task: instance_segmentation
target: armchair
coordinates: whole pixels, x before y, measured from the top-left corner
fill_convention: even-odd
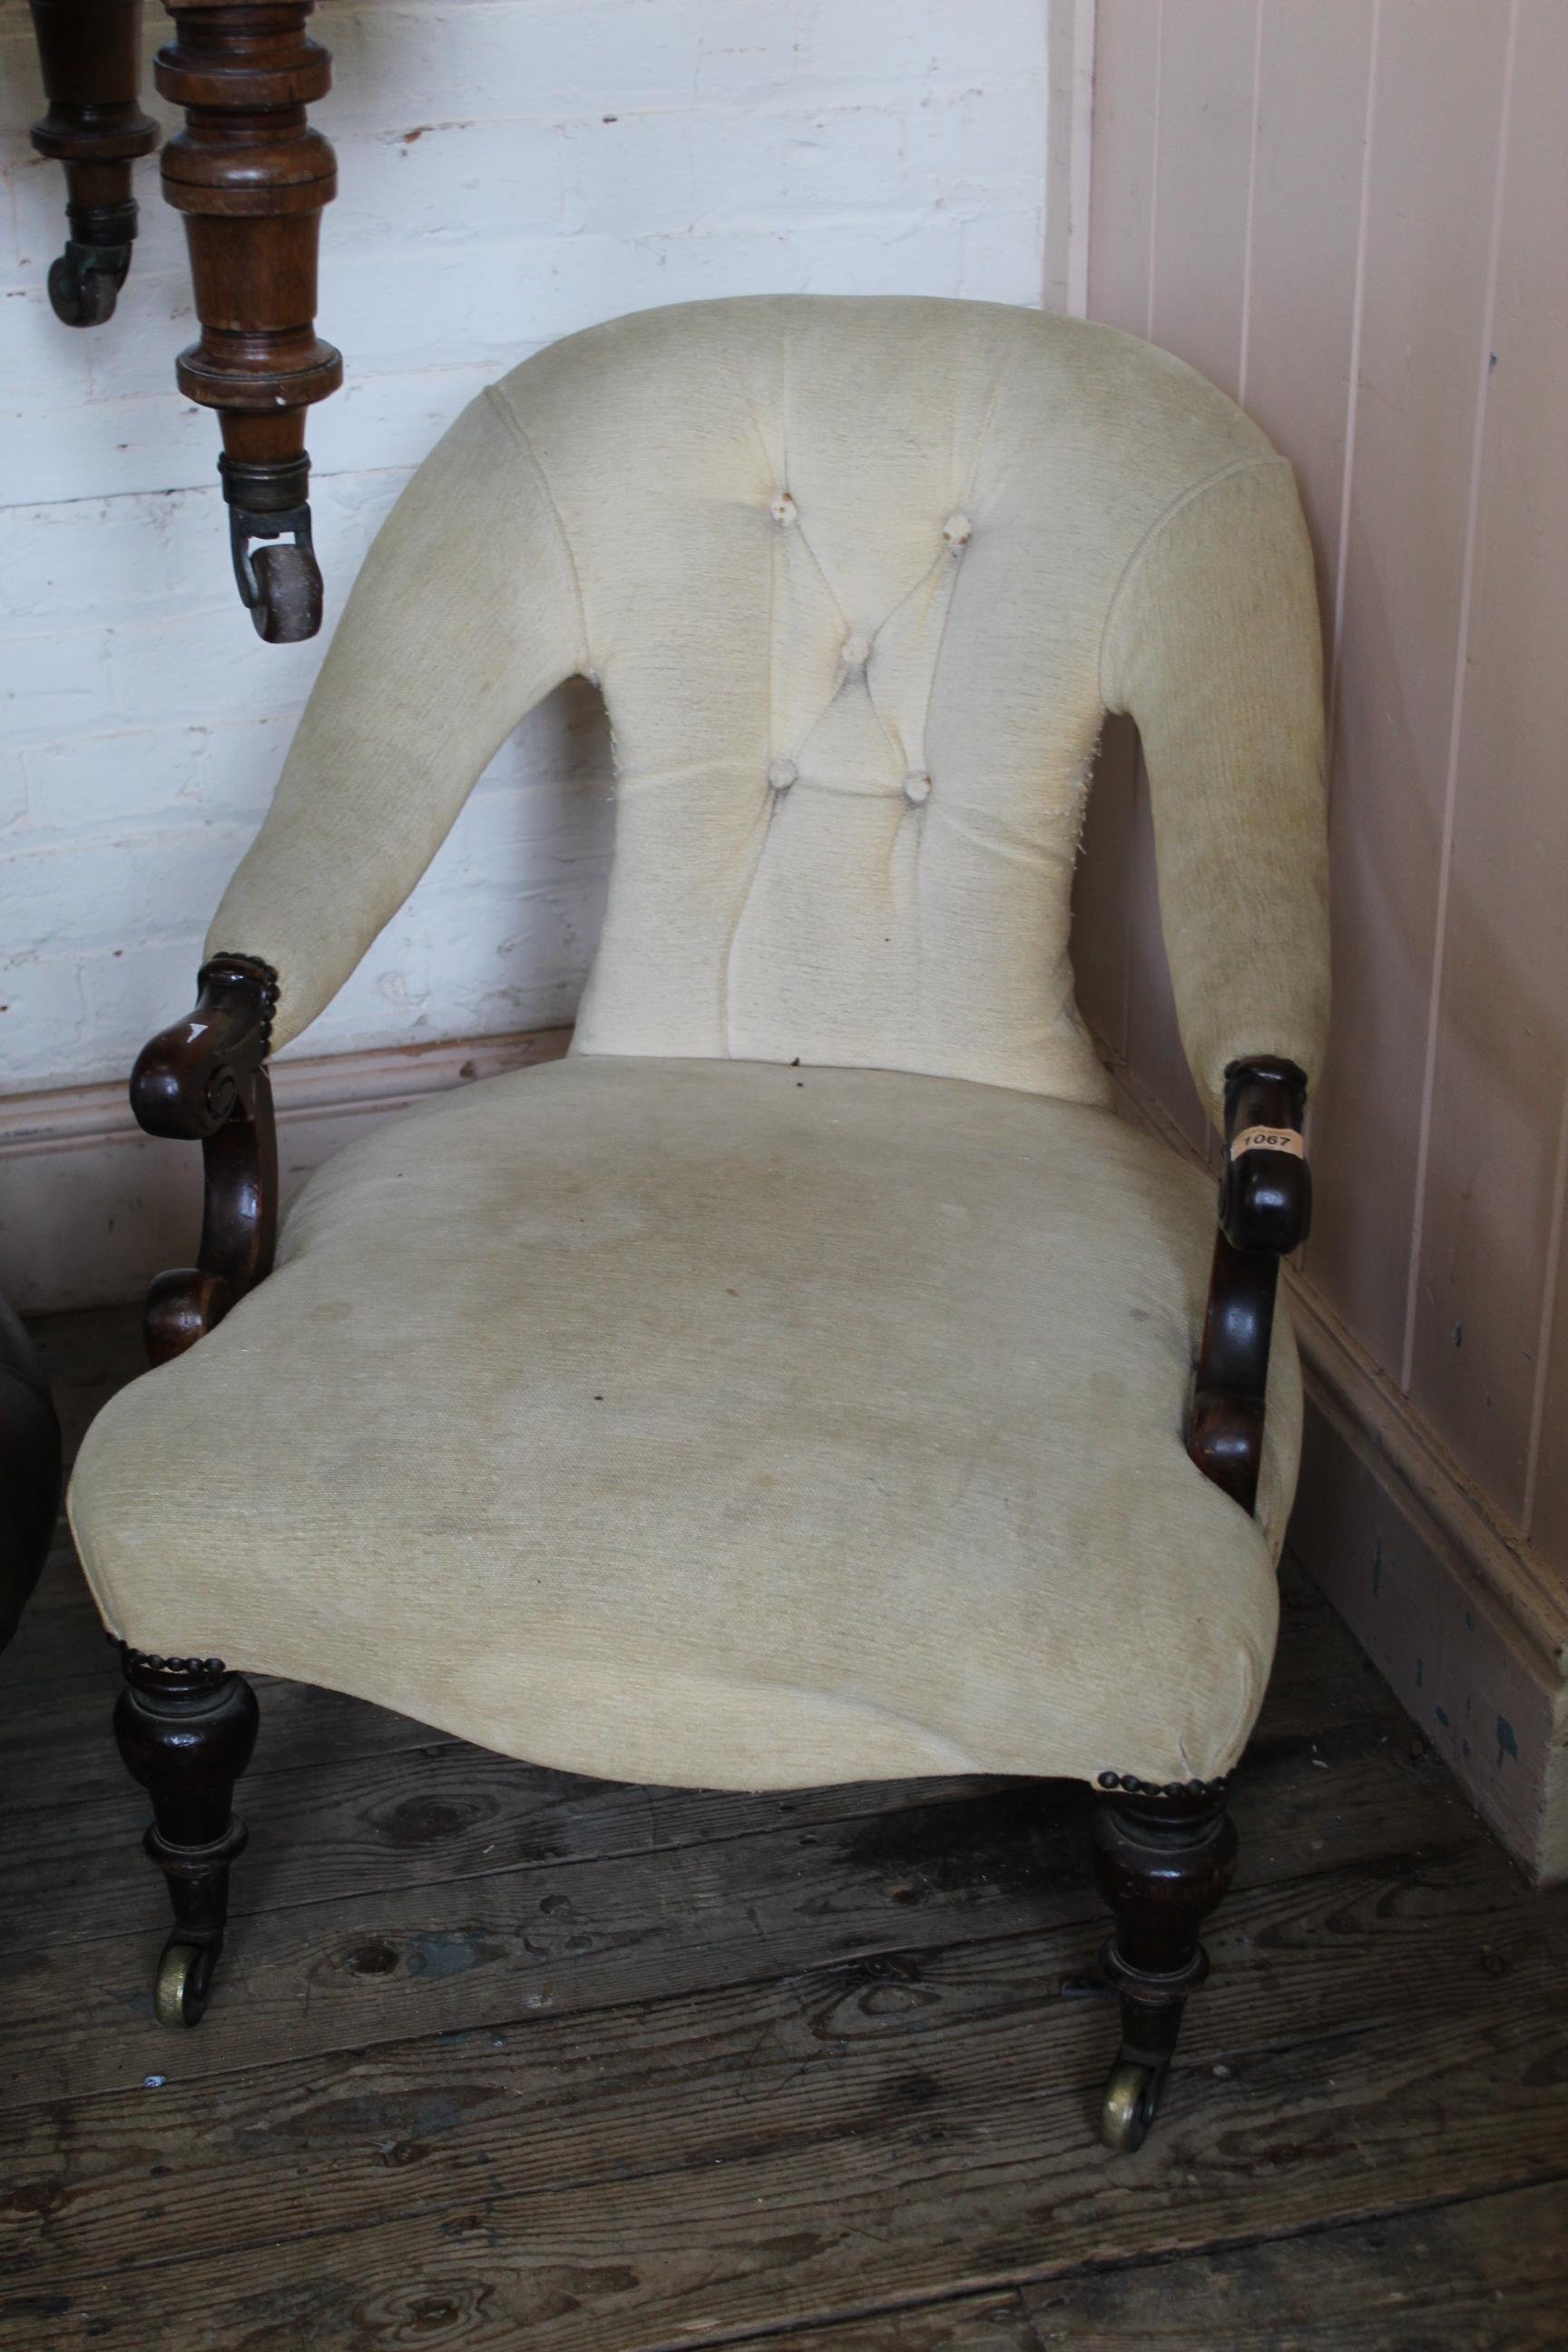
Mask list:
[[[1274,1570],[1297,1469],[1300,1383],[1276,1274],[1308,1226],[1301,1121],[1328,1010],[1321,678],[1311,562],[1289,467],[1234,405],[1177,362],[1104,328],[973,303],[783,298],[692,305],[613,322],[539,354],[469,408],[415,478],[364,566],[265,823],[214,920],[196,1010],[141,1056],[132,1098],[144,1126],[204,1140],[208,1200],[197,1265],[153,1286],[147,1334],[156,1370],[113,1401],[84,1444],[69,1504],[88,1576],[126,1664],[118,1737],[155,1811],[148,1842],[174,1900],[156,1998],[165,2022],[195,2024],[207,2002],[241,1830],[231,1800],[256,1734],[248,1672],[292,1675],[380,1701],[510,1755],[607,1777],[752,1789],[969,1770],[1088,1781],[1123,2030],[1102,2116],[1112,2147],[1136,2147],[1152,2119],[1236,1850],[1226,1790],[1260,1704],[1278,1623]],[[479,1084],[387,1123],[318,1172],[279,1239],[266,1055],[308,1026],[417,881],[481,769],[522,712],[574,671],[601,682],[616,730],[617,838],[604,934],[567,1061]],[[1226,1143],[1218,1224],[1195,1172],[1121,1120],[1073,1003],[1067,900],[1096,740],[1107,709],[1138,719],[1154,799],[1163,920],[1188,1058]],[[186,1428],[216,1390],[245,1402],[245,1441],[205,1470],[198,1512],[181,1470]]]

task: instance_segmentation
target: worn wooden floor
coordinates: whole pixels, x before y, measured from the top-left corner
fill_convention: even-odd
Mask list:
[[[1155,2137],[1131,2160],[1098,2148],[1094,2114],[1115,2036],[1111,2007],[1081,1987],[1104,1927],[1088,1868],[1085,1791],[954,1781],[750,1798],[627,1790],[522,1768],[328,1693],[265,1685],[261,1744],[241,1801],[253,1832],[213,2010],[194,2035],[162,2032],[151,2017],[151,1974],[165,1927],[163,1885],[138,1852],[144,1802],[121,1775],[107,1727],[116,1675],[68,1551],[60,1551],[0,1675],[0,2347],[232,2352],[598,2352],[766,2339],[779,2352],[1044,2352],[1053,2347],[1210,2352],[1536,2352],[1568,2346],[1568,1895],[1529,1893],[1321,1601],[1292,1586],[1273,1689],[1235,1801],[1243,1853]],[[75,1427],[137,1366],[131,1317],[61,1318],[41,1335]]]

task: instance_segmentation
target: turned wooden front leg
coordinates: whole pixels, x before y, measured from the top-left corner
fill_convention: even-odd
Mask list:
[[[121,1653],[126,1683],[116,1707],[114,1727],[122,1759],[153,1801],[154,1819],[145,1836],[146,1852],[166,1876],[174,1919],[160,1965],[155,1995],[156,2014],[164,2024],[193,2026],[204,2014],[226,1924],[230,1866],[246,1846],[247,1833],[232,1811],[233,1790],[251,1760],[259,1715],[250,1685],[215,1659],[167,1659],[126,1649]]]
[[[1102,1955],[1103,1970],[1121,1999],[1122,2038],[1102,2117],[1102,2137],[1113,2147],[1127,2152],[1140,2146],[1156,2110],[1176,2042],[1187,1997],[1205,1979],[1209,1963],[1199,1937],[1203,1920],[1226,1893],[1236,1866],[1237,1837],[1226,1808],[1223,1782],[1185,1789],[1141,1789],[1102,1795],[1096,1803],[1095,1827],[1097,1876],[1116,1924]]]

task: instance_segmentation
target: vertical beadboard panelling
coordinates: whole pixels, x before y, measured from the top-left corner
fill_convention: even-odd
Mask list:
[[[1525,1517],[1533,1402],[1540,1369],[1542,1279],[1552,1255],[1568,1039],[1568,599],[1563,534],[1568,517],[1568,157],[1562,112],[1568,79],[1568,18],[1558,0],[1532,0],[1521,15],[1498,220],[1496,279],[1489,335],[1476,359],[1486,379],[1443,961],[1437,995],[1425,1208],[1415,1303],[1411,1395],[1463,1463],[1518,1520]],[[1559,1476],[1561,1419],[1543,1465],[1548,1495]]]
[[[1476,357],[1486,300],[1508,10],[1492,0],[1389,0],[1384,10],[1369,174],[1354,472],[1348,506],[1332,835],[1337,1022],[1313,1132],[1320,1205],[1310,1261],[1313,1278],[1384,1370],[1400,1373],[1421,1145],[1423,1079],[1444,847],[1477,385]]]
[[[1150,325],[1152,340],[1186,360],[1234,398],[1238,392],[1250,205],[1252,136],[1259,0],[1169,0],[1163,33]]]
[[[1140,336],[1147,334],[1162,62],[1163,0],[1113,0],[1097,11],[1088,307],[1091,317]]]
[[[1293,462],[1317,557],[1325,635],[1331,640],[1346,444],[1368,92],[1373,52],[1371,6],[1301,7],[1296,0],[1262,0],[1243,403]]]
[[[1141,336],[1147,332],[1160,72],[1162,0],[1117,0],[1097,11],[1088,315]],[[1112,721],[1105,729],[1089,797],[1082,849],[1075,876],[1072,950],[1079,1000],[1090,1024],[1117,1055],[1126,1055],[1130,872],[1137,809],[1136,735],[1129,721]]]
[[[1091,159],[1096,0],[1045,0],[1049,76],[1042,299],[1044,309],[1080,318],[1086,311]]]

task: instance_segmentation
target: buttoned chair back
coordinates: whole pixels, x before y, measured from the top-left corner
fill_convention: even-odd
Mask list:
[[[329,999],[424,871],[478,776],[522,713],[573,672],[602,685],[614,730],[617,803],[609,908],[575,1035],[578,1052],[855,1065],[963,1077],[1082,1102],[1105,1100],[1105,1077],[1076,1010],[1068,946],[1070,882],[1104,715],[1129,710],[1142,730],[1154,806],[1162,911],[1184,1043],[1200,1091],[1216,1114],[1227,1062],[1265,1051],[1316,1072],[1328,1006],[1321,663],[1311,562],[1289,467],[1235,405],[1180,362],[1110,329],[999,306],[935,300],[778,297],[674,307],[599,326],[534,356],[467,410],[412,481],[362,571],[265,825],[222,903],[207,948],[264,958],[280,975],[275,1042],[297,1034]]]

